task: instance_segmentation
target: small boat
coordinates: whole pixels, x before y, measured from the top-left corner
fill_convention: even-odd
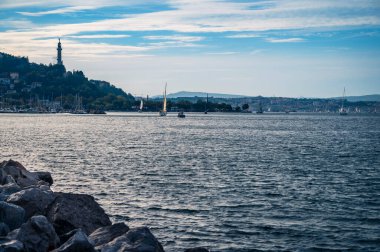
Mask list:
[[[181,111],[178,113],[178,117],[181,118],[185,118],[185,115],[183,111]]]
[[[347,109],[344,108],[345,92],[345,87],[344,90],[342,98],[342,104],[340,109],[339,110],[339,114],[342,115],[346,115],[348,114]]]
[[[141,98],[140,106],[138,111],[140,114],[143,110],[143,101]]]
[[[166,91],[167,87],[167,82],[165,85],[165,89],[163,97],[163,109],[159,111],[159,116],[166,116],[167,114],[167,110],[166,105],[167,107]]]

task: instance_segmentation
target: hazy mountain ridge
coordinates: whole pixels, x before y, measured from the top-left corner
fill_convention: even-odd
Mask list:
[[[249,96],[243,95],[227,94],[217,93],[197,92],[185,91],[181,91],[179,92],[178,92],[167,94],[167,98],[187,98],[196,97],[203,98],[207,97],[207,95],[211,98],[233,99],[240,98],[244,98],[259,97],[257,96]],[[346,100],[351,102],[368,101],[372,101],[376,102],[380,101],[380,94],[370,94],[372,95],[352,96],[348,96],[347,95]],[[322,98],[314,97],[309,99],[341,99],[341,97]],[[158,98],[162,98],[162,95],[157,95],[152,97],[153,99]],[[291,97],[282,97],[285,98],[289,98]],[[290,98],[292,99],[296,99],[298,98]],[[304,98],[299,98],[302,99],[306,99]]]
[[[181,91],[180,92],[172,93],[167,95],[167,98],[172,98],[191,97],[207,97],[207,94],[209,97],[218,98],[226,98],[224,99],[233,98],[240,98],[249,97],[247,96],[241,95],[227,94],[215,93],[199,92]],[[151,98],[160,98],[163,96],[161,95],[156,95]]]
[[[366,101],[374,101],[379,102],[380,100],[380,94],[372,94],[372,95],[354,96],[349,96],[345,97],[347,101],[353,102]],[[335,98],[330,98],[333,99],[342,99],[342,97],[333,97]]]

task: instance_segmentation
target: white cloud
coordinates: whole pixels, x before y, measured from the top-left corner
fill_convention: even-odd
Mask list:
[[[204,37],[196,36],[185,36],[175,35],[171,35],[169,36],[144,36],[145,39],[152,40],[171,40],[185,42],[195,42],[200,41],[204,39]]]
[[[227,38],[258,38],[263,36],[261,35],[260,35],[252,33],[244,33],[242,34],[229,35],[225,37]]]
[[[111,34],[97,34],[93,35],[69,35],[64,37],[68,38],[72,38],[87,39],[94,39],[111,38],[125,38],[130,37],[130,35],[116,34],[115,35]]]
[[[90,10],[98,8],[97,6],[75,6],[71,7],[68,7],[51,10],[47,11],[35,12],[16,12],[19,14],[26,16],[39,16],[57,14],[62,14],[75,12],[87,10]]]
[[[306,41],[302,38],[286,38],[282,39],[274,38],[268,38],[265,40],[271,43],[292,43],[303,42]]]

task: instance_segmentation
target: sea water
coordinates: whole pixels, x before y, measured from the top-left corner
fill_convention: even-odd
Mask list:
[[[32,115],[0,114],[0,139],[1,147],[0,160],[15,159],[31,170],[50,171],[55,181],[52,190],[90,194],[94,196],[114,221],[124,221],[131,227],[145,225],[149,227],[167,251],[181,251],[185,248],[203,246],[215,251],[348,250],[380,250],[380,116],[372,115],[340,116],[336,114],[207,114],[189,114],[182,120],[173,114],[163,117],[147,113],[112,113],[107,115]]]

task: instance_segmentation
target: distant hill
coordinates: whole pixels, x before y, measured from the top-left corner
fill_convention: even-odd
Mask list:
[[[226,98],[224,99],[233,98],[243,98],[248,96],[229,94],[212,93],[200,92],[195,92],[183,91],[179,91],[181,92],[172,93],[167,95],[167,98],[172,98],[191,97],[205,97],[208,95],[209,97],[218,98]],[[157,96],[153,96],[152,98],[160,98],[163,96],[161,95]]]
[[[380,95],[378,94],[374,94],[372,95],[354,96],[348,96],[346,97],[347,101],[354,102],[366,101],[370,101],[379,102],[380,100]],[[331,99],[341,99],[341,97],[335,97]]]
[[[0,94],[2,106],[35,107],[45,105],[50,107],[54,105],[60,104],[61,109],[72,109],[76,106],[83,105],[85,109],[125,110],[130,109],[134,102],[134,97],[111,84],[105,81],[97,80],[89,80],[82,71],[66,71],[64,65],[48,65],[31,63],[27,57],[18,57],[8,54],[0,52]]]

